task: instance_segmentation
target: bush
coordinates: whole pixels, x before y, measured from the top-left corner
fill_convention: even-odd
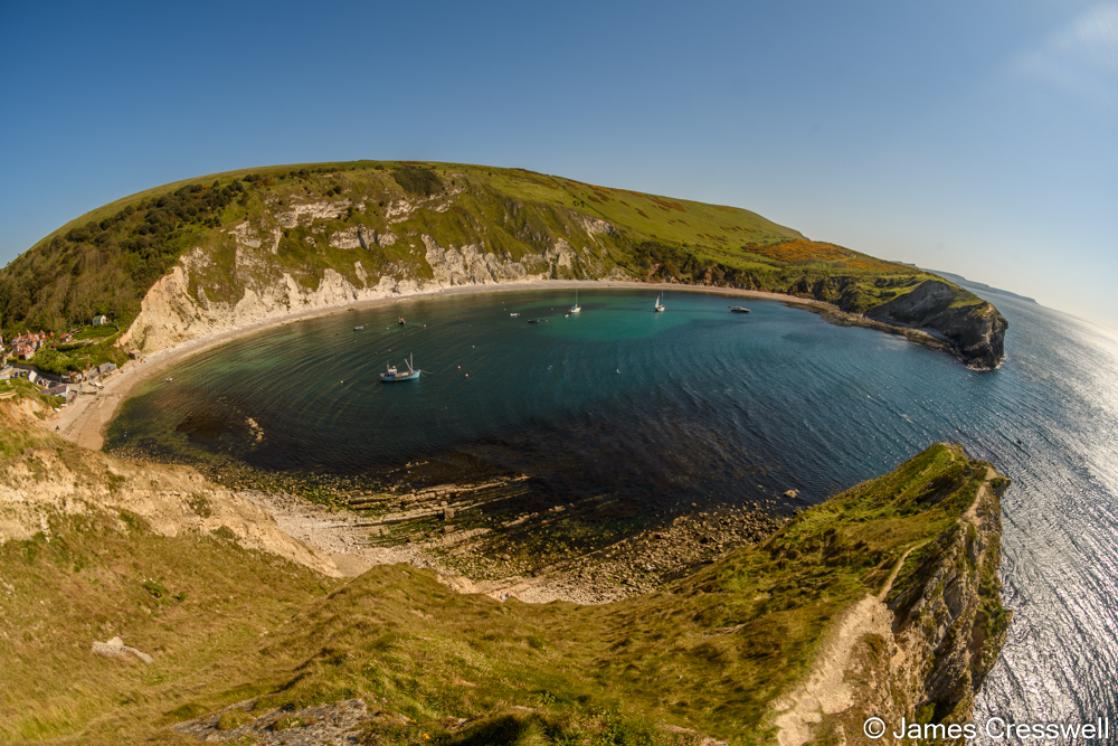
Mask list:
[[[443,185],[437,174],[432,169],[415,166],[402,166],[393,170],[392,174],[395,181],[408,193],[419,196],[429,196],[443,190]]]

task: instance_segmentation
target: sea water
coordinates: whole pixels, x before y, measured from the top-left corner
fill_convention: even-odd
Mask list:
[[[998,715],[1019,721],[1118,717],[1118,392],[1118,343],[1102,331],[1012,295],[979,288],[1009,319],[1006,362],[997,372],[975,373],[947,355],[877,331],[832,325],[814,313],[777,302],[748,301],[752,314],[729,314],[738,299],[688,292],[667,293],[665,314],[653,314],[654,293],[634,291],[581,292],[582,314],[567,315],[572,293],[547,290],[421,299],[293,323],[230,343],[184,362],[173,371],[173,380],[149,383],[125,404],[109,431],[109,445],[189,460],[216,455],[263,470],[373,478],[404,463],[426,462],[466,471],[528,475],[532,504],[593,502],[656,522],[706,506],[759,501],[796,489],[797,499],[779,498],[774,509],[788,511],[887,470],[936,440],[959,441],[1014,480],[1003,501],[1005,601],[1014,614],[1006,644],[978,699],[976,720]],[[382,385],[377,373],[411,355],[423,374],[419,381]]]

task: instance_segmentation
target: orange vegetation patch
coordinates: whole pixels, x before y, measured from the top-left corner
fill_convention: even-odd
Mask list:
[[[651,195],[648,195],[648,199],[659,208],[666,211],[674,210],[684,212],[685,209],[682,203],[669,199]]]
[[[900,265],[866,256],[837,245],[805,239],[794,239],[789,241],[758,247],[749,247],[749,251],[784,263],[795,264],[828,263],[840,266],[848,270],[872,272],[895,272],[906,268]]]

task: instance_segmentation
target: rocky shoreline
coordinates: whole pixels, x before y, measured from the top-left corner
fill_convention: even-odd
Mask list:
[[[537,603],[559,600],[583,604],[598,604],[647,593],[739,547],[762,541],[787,522],[787,502],[775,495],[742,505],[725,505],[693,510],[643,526],[632,524],[626,530],[585,535],[581,527],[598,520],[613,523],[592,505],[558,504],[539,510],[517,508],[517,499],[532,482],[526,475],[459,473],[455,482],[433,482],[421,475],[422,463],[402,465],[376,484],[351,478],[305,480],[295,475],[272,475],[233,463],[194,465],[209,479],[241,495],[270,515],[284,532],[332,561],[341,575],[355,576],[376,565],[402,563],[435,571],[444,582],[459,591]],[[120,455],[137,464],[164,465],[159,459],[132,452]]]

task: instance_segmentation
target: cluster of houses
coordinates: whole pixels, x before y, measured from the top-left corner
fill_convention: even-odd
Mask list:
[[[26,332],[10,340],[11,355],[23,361],[31,359],[38,350],[52,338],[52,333],[40,331],[38,332]],[[4,340],[0,336],[0,350],[4,349]]]
[[[22,333],[6,342],[0,335],[0,380],[23,378],[36,385],[48,395],[61,397],[68,403],[81,393],[95,393],[101,386],[100,380],[117,369],[115,363],[107,362],[80,372],[70,372],[62,376],[47,374],[29,365],[19,364],[31,360],[47,343],[64,344],[73,341],[73,332],[62,332],[56,335],[52,332],[39,331]],[[98,316],[93,321],[94,326],[109,323],[106,316]]]
[[[36,385],[46,394],[63,398],[67,404],[80,394],[97,392],[101,387],[104,378],[118,368],[113,362],[106,362],[85,371],[69,373],[61,377],[45,373],[27,366],[0,364],[0,380],[23,378]]]

